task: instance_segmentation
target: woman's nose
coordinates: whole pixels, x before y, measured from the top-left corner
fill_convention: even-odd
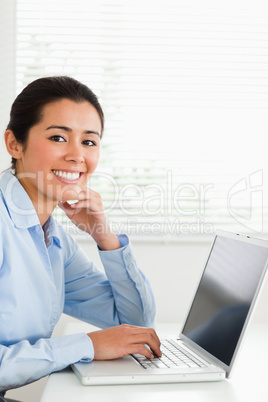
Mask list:
[[[70,144],[68,151],[65,156],[65,160],[68,161],[77,163],[81,163],[85,162],[85,160],[82,147],[76,144]]]

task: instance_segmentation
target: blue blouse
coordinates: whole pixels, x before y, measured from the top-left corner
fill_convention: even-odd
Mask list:
[[[148,282],[137,266],[131,245],[125,235],[118,236],[122,249],[110,251],[99,251],[105,272],[99,271],[87,257],[72,237],[66,233],[62,226],[51,217],[42,228],[30,198],[15,176],[10,172],[6,172],[0,180],[0,391],[20,386],[33,381],[78,361],[91,361],[95,355],[91,339],[85,333],[51,338],[54,327],[63,312],[102,328],[118,325],[124,323],[141,326],[154,326],[155,306],[152,291]]]

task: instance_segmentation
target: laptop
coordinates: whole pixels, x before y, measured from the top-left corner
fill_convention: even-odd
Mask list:
[[[89,363],[73,363],[72,368],[83,385],[135,384],[192,382],[209,381],[219,381],[230,377],[239,350],[263,283],[267,272],[268,250],[268,241],[257,239],[241,234],[218,231],[214,239],[205,266],[181,330],[177,337],[161,340],[162,357],[150,360],[140,355],[133,355],[109,361],[93,361]],[[181,365],[177,360],[177,356],[182,361]],[[181,296],[178,295],[178,304]]]

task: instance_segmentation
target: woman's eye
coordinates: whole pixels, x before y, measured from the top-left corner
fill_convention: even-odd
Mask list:
[[[83,144],[88,146],[92,146],[96,145],[94,141],[90,140],[87,140],[83,141]]]
[[[59,135],[55,135],[51,137],[50,136],[50,140],[57,142],[61,142],[65,141],[63,137]]]

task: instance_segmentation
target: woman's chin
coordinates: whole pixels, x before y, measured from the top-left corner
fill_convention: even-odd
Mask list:
[[[58,200],[63,202],[68,201],[66,202],[71,201],[69,202],[76,200],[76,202],[79,198],[78,199],[78,194],[82,192],[80,191],[84,191],[82,187],[78,185],[76,185],[69,187],[65,187],[57,196],[57,198]]]

